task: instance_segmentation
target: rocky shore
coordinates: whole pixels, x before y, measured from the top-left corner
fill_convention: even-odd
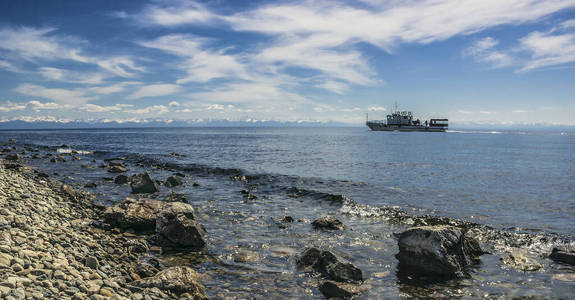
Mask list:
[[[103,208],[92,203],[92,195],[71,188],[58,182],[53,182],[28,167],[3,161],[0,165],[0,298],[5,299],[189,299],[206,299],[205,288],[201,285],[200,275],[188,267],[178,267],[164,268],[152,254],[154,249],[141,236],[125,234],[115,234],[97,225],[104,212]]]

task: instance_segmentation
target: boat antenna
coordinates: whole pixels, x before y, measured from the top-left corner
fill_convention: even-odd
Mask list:
[[[395,101],[395,113],[397,110],[397,101]]]
[[[366,115],[366,123],[369,121],[368,114],[367,112]]]

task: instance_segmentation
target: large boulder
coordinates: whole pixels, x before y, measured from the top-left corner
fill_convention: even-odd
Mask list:
[[[549,256],[552,260],[566,264],[573,265],[575,265],[575,251],[561,249],[557,248],[553,248],[551,255]]]
[[[148,172],[145,173],[137,174],[131,177],[130,185],[132,189],[132,193],[154,193],[159,191],[159,187],[155,180],[151,176]]]
[[[159,272],[154,276],[131,282],[131,285],[142,288],[156,288],[172,292],[176,294],[189,293],[194,300],[207,299],[205,288],[201,282],[199,274],[189,267],[183,266],[179,266],[175,267],[172,267]]]
[[[321,274],[329,279],[340,282],[347,282],[358,283],[363,281],[362,271],[351,263],[345,261],[329,251],[313,247],[305,249],[297,259],[296,263],[298,268],[306,270],[311,270]]]
[[[129,177],[126,175],[121,174],[121,175],[116,176],[114,179],[114,183],[117,184],[127,184],[129,181]]]
[[[205,246],[205,231],[201,225],[196,220],[193,207],[187,203],[177,202],[167,202],[157,214],[156,225],[156,234],[155,241],[159,244],[163,246],[181,248],[179,247],[192,248],[200,248]]]
[[[466,235],[463,229],[451,226],[422,226],[409,229],[400,234],[398,242],[399,252],[396,256],[399,261],[399,267],[411,273],[419,273],[423,275],[430,273],[442,276],[452,277],[465,274],[467,268],[476,262],[478,257],[484,253],[481,249],[477,240],[471,237]]]
[[[9,161],[16,161],[22,158],[21,157],[19,154],[9,154],[7,155],[6,155],[5,159]]]
[[[110,225],[121,228],[132,228],[141,231],[154,231],[156,227],[156,214],[165,203],[157,200],[145,199],[147,200],[138,200],[130,198],[126,198],[125,200],[113,206],[106,209],[104,213],[104,220]]]

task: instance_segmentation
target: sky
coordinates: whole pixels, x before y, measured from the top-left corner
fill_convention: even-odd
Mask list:
[[[233,120],[336,122],[362,124],[368,112],[371,119],[383,119],[397,104],[399,109],[412,111],[419,118],[445,117],[458,124],[525,124],[575,125],[575,0],[481,0],[237,1],[216,0],[212,1],[19,1],[0,2],[0,120],[122,122],[148,120]]]

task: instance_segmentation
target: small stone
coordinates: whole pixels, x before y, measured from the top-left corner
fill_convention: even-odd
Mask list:
[[[104,287],[99,290],[99,294],[100,294],[107,297],[111,297],[115,294],[110,288]]]
[[[98,259],[92,256],[87,256],[85,260],[85,265],[93,269],[97,269],[99,265]]]
[[[180,178],[180,177],[173,175],[175,176],[171,176],[166,179],[166,186],[173,187],[182,185],[182,181]]]
[[[362,290],[359,286],[355,284],[335,282],[336,281],[324,281],[319,287],[320,291],[329,299],[333,298],[350,299],[357,295],[361,294]]]
[[[125,167],[121,166],[113,166],[108,169],[108,172],[113,173],[120,173],[127,172],[127,169]]]
[[[60,270],[56,270],[53,274],[53,278],[55,279],[59,279],[62,280],[66,279],[66,275]]]

